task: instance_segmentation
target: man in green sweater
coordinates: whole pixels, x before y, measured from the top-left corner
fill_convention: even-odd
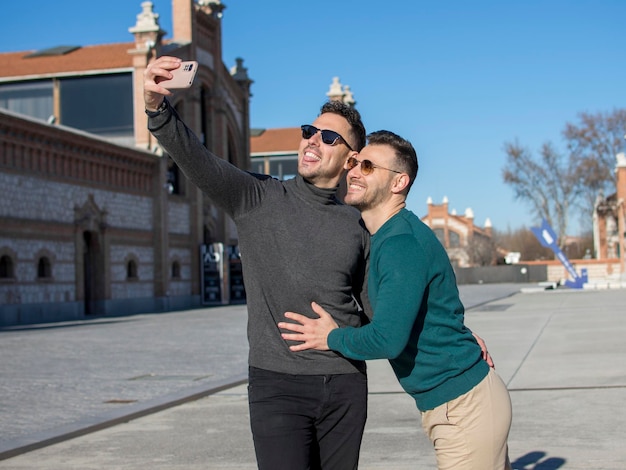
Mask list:
[[[422,417],[423,428],[434,445],[439,469],[470,470],[495,470],[510,469],[507,442],[511,421],[511,402],[506,386],[484,359],[479,345],[471,332],[464,324],[464,308],[460,300],[454,272],[446,252],[432,231],[416,216],[405,208],[405,200],[418,171],[417,155],[411,143],[388,131],[380,131],[368,135],[368,145],[356,156],[350,156],[346,162],[348,188],[345,202],[358,208],[371,235],[368,294],[374,313],[371,323],[361,327],[338,326],[329,313],[315,302],[311,306],[319,318],[312,318],[289,311],[284,316],[298,323],[282,322],[277,326],[292,332],[283,334],[284,340],[295,341],[289,349],[299,354],[308,349],[333,350],[348,358],[360,360],[388,358],[401,385],[415,400]],[[325,304],[331,314],[333,307]]]

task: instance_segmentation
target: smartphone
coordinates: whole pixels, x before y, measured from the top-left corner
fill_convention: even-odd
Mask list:
[[[164,80],[158,83],[165,88],[170,89],[182,89],[189,88],[192,84],[196,74],[198,66],[197,61],[183,61],[180,66],[180,67],[172,71],[173,78],[168,80]]]

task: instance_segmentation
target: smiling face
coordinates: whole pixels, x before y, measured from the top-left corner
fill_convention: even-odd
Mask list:
[[[315,185],[321,188],[332,188],[337,186],[344,173],[344,163],[349,155],[356,154],[339,138],[333,145],[325,144],[319,131],[308,139],[302,138],[299,149],[298,158],[298,170],[299,174]],[[336,132],[346,139],[350,146],[355,145],[350,142],[351,136],[349,123],[344,117],[333,113],[323,113],[311,124],[321,130],[331,130]]]
[[[344,199],[344,203],[358,208],[361,212],[373,209],[385,203],[392,195],[391,189],[394,179],[399,178],[399,173],[388,170],[397,167],[395,151],[390,145],[367,145],[357,156],[358,161],[369,160],[376,166],[370,174],[364,176],[360,164],[348,171],[347,178],[347,193]]]

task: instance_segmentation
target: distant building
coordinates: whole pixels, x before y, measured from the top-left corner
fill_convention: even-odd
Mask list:
[[[331,101],[341,101],[352,107],[356,106],[356,102],[349,86],[341,84],[339,77],[333,77],[333,79],[328,92],[326,94],[330,102]]]
[[[166,54],[200,62],[194,85],[186,91],[178,91],[170,101],[208,148],[243,169],[249,169],[249,105],[251,81],[239,58],[229,71],[222,62],[221,39],[221,18],[224,7],[219,1],[172,0],[174,37],[166,42],[151,1],[143,2],[135,20],[129,17],[131,43],[56,47],[44,50],[0,54],[0,219],[0,324],[8,324],[179,309],[201,305],[204,298],[201,247],[220,241],[232,258],[236,257],[237,234],[233,222],[182,175],[148,132],[142,94],[144,69],[153,58]],[[214,287],[221,290],[221,301],[230,299],[229,285]]]
[[[298,160],[298,151],[300,143],[302,139],[302,133],[300,127],[295,127],[291,128],[261,129],[255,129],[251,130],[250,144],[251,158],[251,168],[254,173],[267,174],[281,180],[285,180],[293,177],[297,174]]]
[[[442,204],[434,204],[431,198],[427,199],[428,213],[420,219],[432,229],[446,250],[453,266],[461,268],[477,265],[489,265],[495,263],[495,253],[492,242],[492,228],[490,220],[486,220],[484,228],[480,228],[474,224],[474,213],[469,207],[461,217],[454,212],[449,212],[449,205],[447,197],[444,197]]]
[[[492,232],[491,223],[488,218],[484,228],[475,226],[473,212],[469,208],[464,216],[448,213],[447,197],[442,205],[434,205],[430,198],[428,202],[428,214],[421,219],[433,229],[446,249],[454,266],[462,267],[495,263],[495,253],[492,243]],[[290,128],[256,129],[251,130],[250,146],[251,150],[251,167],[254,172],[270,175],[279,179],[287,179],[294,176],[297,172],[298,149],[301,141],[301,131],[299,127]],[[338,77],[334,77],[326,95],[331,100],[338,100],[354,106],[356,102],[349,87],[341,84]]]
[[[504,258],[505,263],[508,264],[518,264],[520,261],[521,257],[521,253],[519,252],[507,252],[507,253]]]
[[[266,129],[252,129],[250,134],[251,166],[253,172],[270,175],[281,180],[289,179],[297,174],[297,164],[298,150],[302,137],[301,128],[297,127]],[[339,77],[333,77],[332,82],[326,95],[329,101],[342,101],[351,106],[355,106],[356,102],[349,86],[345,86],[340,83]]]
[[[626,277],[626,245],[625,241],[626,231],[625,219],[626,215],[626,156],[623,152],[616,156],[616,192],[608,197],[599,196],[595,205],[593,222],[595,258],[602,260],[607,259],[620,259],[621,275]]]

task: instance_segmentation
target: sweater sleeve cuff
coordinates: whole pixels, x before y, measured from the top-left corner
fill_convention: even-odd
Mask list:
[[[153,118],[158,116],[163,113],[167,110],[169,109],[169,105],[168,100],[164,98],[162,102],[158,108],[154,111],[150,111],[146,109],[145,111],[149,118]]]
[[[330,350],[336,351],[339,352],[340,340],[340,328],[337,328],[330,331],[327,337],[327,344]]]
[[[175,112],[166,99],[164,99],[162,103],[156,111],[151,111],[145,110],[148,117],[148,130],[151,132],[155,132],[159,130],[169,122],[172,118],[174,112]]]

